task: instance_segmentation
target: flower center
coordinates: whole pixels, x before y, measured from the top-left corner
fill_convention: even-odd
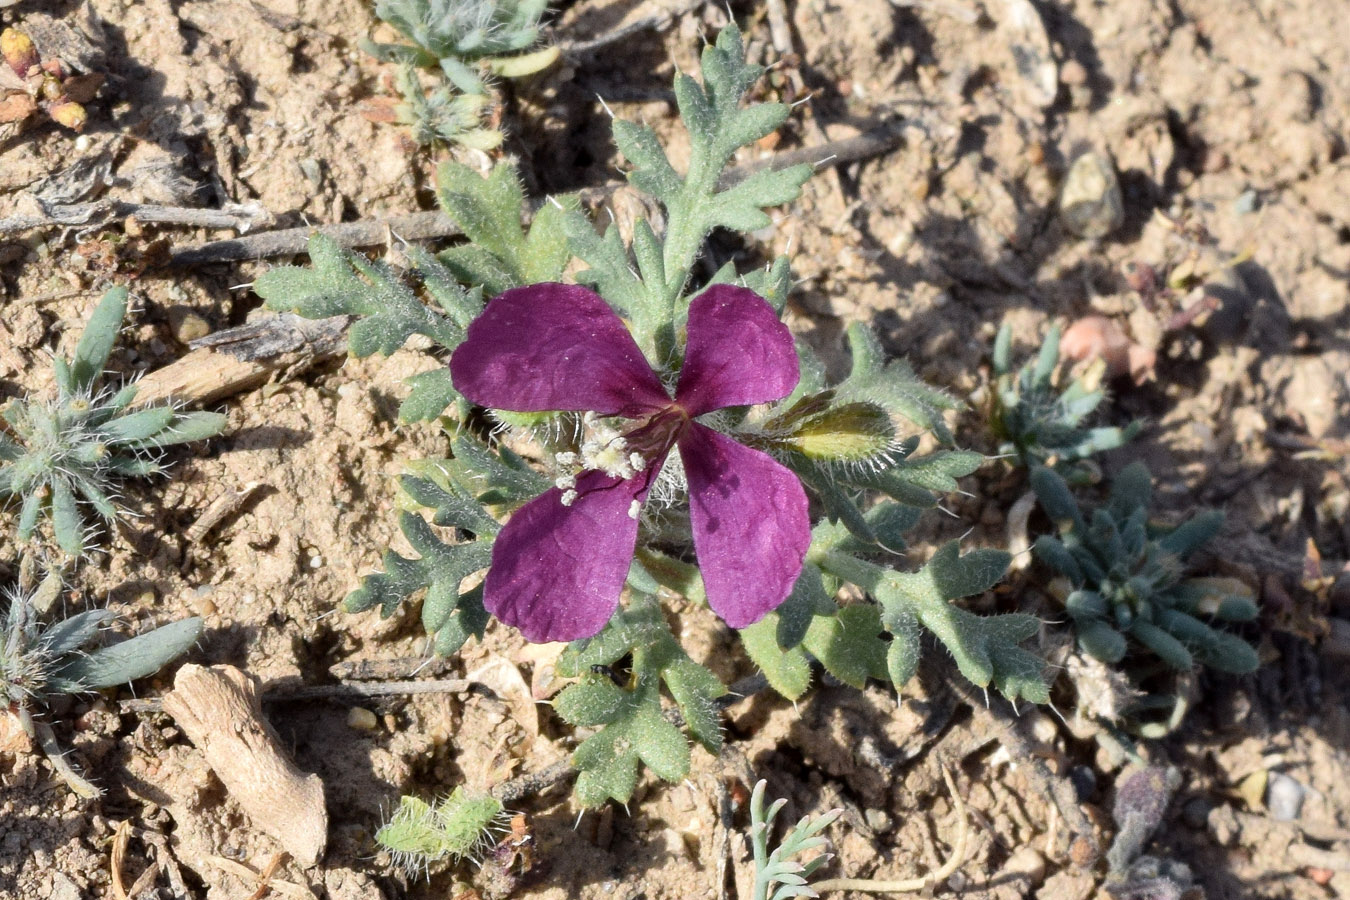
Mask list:
[[[555,480],[555,486],[563,492],[561,503],[568,507],[577,499],[576,480],[581,471],[599,471],[621,480],[627,480],[653,466],[659,466],[691,421],[687,413],[673,402],[669,407],[652,415],[627,432],[623,434],[588,411],[583,418],[583,440],[578,452],[567,451],[556,454],[555,459],[562,472]],[[636,509],[629,512],[636,518]]]

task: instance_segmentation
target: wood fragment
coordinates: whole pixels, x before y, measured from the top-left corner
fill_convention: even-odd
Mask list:
[[[258,881],[264,874],[244,863],[222,856],[208,856],[202,858],[218,869],[248,882]],[[267,882],[268,889],[279,894],[299,900],[317,900],[313,892],[303,886],[287,881],[274,879]]]
[[[767,0],[766,9],[770,32],[771,41],[776,52],[781,56],[787,56],[793,52],[793,45],[786,7],[784,0]]]
[[[259,874],[260,885],[247,900],[261,900],[271,891],[271,883],[276,872],[289,856],[285,852],[274,854],[267,864]]]
[[[225,491],[213,500],[202,513],[184,532],[184,537],[189,543],[198,544],[219,525],[235,513],[262,487],[262,482],[247,482],[239,489]]]
[[[123,883],[122,870],[124,864],[126,850],[132,826],[130,820],[123,820],[116,828],[110,855],[110,871],[112,887],[117,900],[129,900],[129,896]]]
[[[130,900],[135,900],[139,897],[153,885],[158,876],[160,867],[157,862],[152,862],[140,875],[128,890]]]
[[[245,325],[215,333],[192,343],[192,350],[182,358],[145,376],[139,383],[137,402],[143,404],[166,401],[188,404],[207,404],[259,386],[275,374],[284,371],[294,372],[344,351],[346,346],[345,333],[352,318],[342,316],[319,320],[309,320],[288,313],[265,317]]]
[[[164,697],[163,706],[203,754],[213,771],[256,826],[274,837],[303,868],[316,865],[326,845],[328,820],[321,781],[317,775],[302,773],[285,755],[275,734],[262,715],[257,681],[233,666],[204,667],[188,663],[177,672],[173,690]]]

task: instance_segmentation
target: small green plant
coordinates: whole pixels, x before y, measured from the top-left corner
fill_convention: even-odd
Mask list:
[[[485,150],[497,146],[504,138],[500,131],[482,126],[483,117],[495,102],[489,81],[490,77],[522,77],[545,69],[560,56],[557,46],[530,51],[539,41],[547,0],[378,0],[375,15],[401,32],[410,43],[390,44],[363,39],[361,47],[379,59],[401,64],[396,85],[404,101],[394,111],[395,120],[412,127],[414,139],[425,144],[441,141]],[[446,80],[427,93],[417,78],[417,70],[434,69]]]
[[[499,146],[504,138],[503,132],[484,126],[485,117],[491,105],[488,97],[482,94],[458,92],[453,86],[441,84],[428,91],[422,87],[416,67],[404,62],[399,67],[395,82],[403,101],[393,107],[392,117],[395,122],[408,127],[417,143],[427,145],[439,142],[461,145],[486,152]]]
[[[1142,424],[1134,421],[1125,427],[1089,427],[1085,424],[1107,396],[1101,385],[1106,364],[1099,360],[1060,391],[1056,385],[1061,331],[1058,325],[1051,328],[1037,356],[1014,371],[1011,360],[1012,330],[1006,323],[997,334],[993,356],[994,377],[991,417],[992,429],[1001,442],[999,452],[1024,467],[1046,466],[1054,469],[1075,485],[1096,482],[1096,467],[1089,459],[1096,454],[1121,447],[1137,435]]]
[[[1197,662],[1222,672],[1245,673],[1255,670],[1260,662],[1251,644],[1221,628],[1224,623],[1252,621],[1258,612],[1249,590],[1233,579],[1186,577],[1185,564],[1190,555],[1214,537],[1222,527],[1223,515],[1216,511],[1202,512],[1172,530],[1151,525],[1148,519],[1153,479],[1144,463],[1127,466],[1112,483],[1108,502],[1086,519],[1063,478],[1044,466],[1032,470],[1031,483],[1043,509],[1057,525],[1059,536],[1038,537],[1033,549],[1036,557],[1063,577],[1051,590],[1062,597],[1083,651],[1110,665],[1126,661],[1133,648],[1146,650],[1174,670],[1189,672]]]
[[[56,605],[61,587],[60,575],[50,573],[33,591],[8,591],[3,599],[7,606],[0,624],[0,695],[28,735],[36,739],[71,786],[80,794],[91,797],[99,792],[64,763],[61,750],[49,725],[37,717],[54,697],[65,694],[82,694],[122,684],[150,675],[189,649],[200,638],[202,619],[186,618],[112,645],[89,649],[106,625],[116,617],[108,610],[89,610],[45,626],[40,619]]]
[[[389,44],[363,40],[362,49],[385,61],[407,62],[423,67],[439,67],[449,81],[464,93],[487,94],[485,74],[510,77],[531,74],[549,66],[560,54],[556,46],[526,54],[541,38],[541,22],[548,0],[378,0],[375,15],[401,32],[410,44]]]
[[[795,200],[812,169],[806,165],[758,172],[730,186],[721,180],[735,152],[779,128],[789,114],[782,104],[741,105],[763,69],[747,63],[740,33],[731,25],[702,53],[702,79],[677,75],[674,91],[690,138],[689,165],[678,173],[651,128],[614,120],[617,147],[632,165],[628,181],[664,208],[659,225],[640,219],[627,240],[613,224],[601,232],[570,198],[549,198],[523,229],[524,197],[517,176],[505,162],[484,177],[461,165],[445,164],[437,171],[438,200],[469,239],[436,255],[409,249],[413,271],[404,275],[317,237],[311,242],[312,268],[274,268],[254,284],[271,308],[309,316],[356,315],[348,346],[353,355],[394,352],[415,333],[431,340],[433,354],[450,364],[416,377],[398,415],[405,421],[441,420],[451,437],[449,457],[411,462],[399,481],[403,532],[416,557],[391,551],[343,604],[351,612],[378,608],[385,617],[416,601],[436,653],[454,654],[494,616],[534,641],[568,641],[555,670],[574,681],[555,698],[555,711],[572,726],[589,729],[575,752],[577,797],[586,806],[630,799],[644,766],[670,782],[687,777],[691,744],[666,714],[671,699],[690,737],[713,753],[721,748],[720,679],[685,652],[662,598],[680,607],[707,606],[732,628],[773,687],[793,700],[807,692],[816,663],[852,686],[877,677],[903,688],[917,671],[925,632],[948,650],[971,682],[1038,703],[1049,699],[1040,659],[1018,646],[1040,627],[1030,615],[976,616],[955,603],[997,583],[1010,559],[1003,552],[944,546],[916,572],[898,571],[906,532],[984,458],[954,449],[942,417],[956,402],[924,384],[861,324],[847,331],[854,365],[846,379],[827,384],[822,362],[781,323],[791,279],[787,258],[741,275],[729,263],[704,281],[694,275],[707,238],[717,228],[747,233],[771,224],[767,209]],[[838,597],[846,583],[860,588],[857,601],[841,607]],[[561,283],[574,257],[585,264],[573,284]],[[943,449],[919,452],[925,432]],[[808,491],[824,516],[813,523]],[[604,672],[627,670],[620,684]]]
[[[18,527],[19,540],[31,540],[44,513],[49,516],[56,543],[69,556],[78,557],[87,550],[90,533],[80,507],[89,506],[106,523],[117,517],[116,486],[120,478],[152,475],[164,471],[160,452],[167,446],[204,439],[219,434],[227,421],[222,413],[182,412],[168,406],[133,409],[137,388],[133,383],[114,391],[101,389],[103,370],[126,312],[127,291],[117,287],[106,293],[94,311],[76,347],[72,361],[54,357],[55,398],[27,397],[13,401],[0,413],[9,430],[0,429],[0,495],[21,499]]]
[[[804,862],[797,861],[798,857],[826,846],[828,841],[819,834],[842,815],[842,809],[835,809],[815,817],[804,817],[783,836],[781,842],[770,852],[769,845],[774,820],[787,801],[780,798],[765,808],[766,781],[757,782],[751,794],[750,807],[751,818],[750,833],[755,869],[753,900],[788,900],[795,897],[815,897],[819,895],[808,885],[810,877],[832,858],[832,854],[823,850]]]
[[[443,859],[455,864],[464,858],[478,863],[505,830],[509,819],[500,801],[486,793],[472,792],[457,786],[448,797],[431,804],[411,796],[403,796],[389,821],[378,830],[375,836],[377,843],[393,855],[395,864],[411,874],[424,873]]]

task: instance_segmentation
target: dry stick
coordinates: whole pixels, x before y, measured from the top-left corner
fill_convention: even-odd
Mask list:
[[[190,227],[243,230],[270,222],[272,217],[257,206],[232,204],[222,209],[176,207],[105,200],[89,203],[55,204],[44,215],[23,215],[0,219],[0,235],[54,225],[69,226],[84,226],[105,224],[115,219],[134,218],[144,224],[180,225]]]
[[[893,881],[874,879],[842,878],[824,880],[810,885],[817,892],[853,890],[870,893],[908,893],[922,891],[940,884],[956,872],[966,861],[969,828],[967,808],[947,767],[941,766],[941,773],[952,798],[958,821],[958,831],[948,860],[936,871],[920,877]]]
[[[391,217],[320,226],[283,229],[175,249],[168,262],[171,267],[222,262],[232,262],[303,253],[311,236],[318,231],[346,248],[385,245],[395,236],[408,241],[458,236],[463,233],[458,224],[441,211],[426,211]],[[879,155],[895,149],[901,141],[901,133],[894,122],[887,122],[860,136],[779,153],[767,159],[755,161],[729,169],[719,181],[719,188],[724,189],[759,171],[785,168],[804,162],[820,165],[839,165]],[[602,199],[625,182],[611,183],[581,192],[588,199]]]
[[[328,699],[357,701],[369,698],[412,695],[431,693],[456,693],[469,690],[476,683],[467,679],[442,679],[418,681],[365,683],[361,682],[350,682],[326,685],[273,685],[265,689],[261,700],[266,703],[291,702],[319,699]],[[123,700],[120,705],[124,711],[140,713],[162,711],[162,702],[155,698]]]

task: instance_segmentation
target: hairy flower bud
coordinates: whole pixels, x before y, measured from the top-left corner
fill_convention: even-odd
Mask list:
[[[843,404],[801,421],[781,441],[811,459],[831,462],[850,463],[864,463],[881,460],[895,445],[895,430],[889,415],[879,406],[863,401]]]

